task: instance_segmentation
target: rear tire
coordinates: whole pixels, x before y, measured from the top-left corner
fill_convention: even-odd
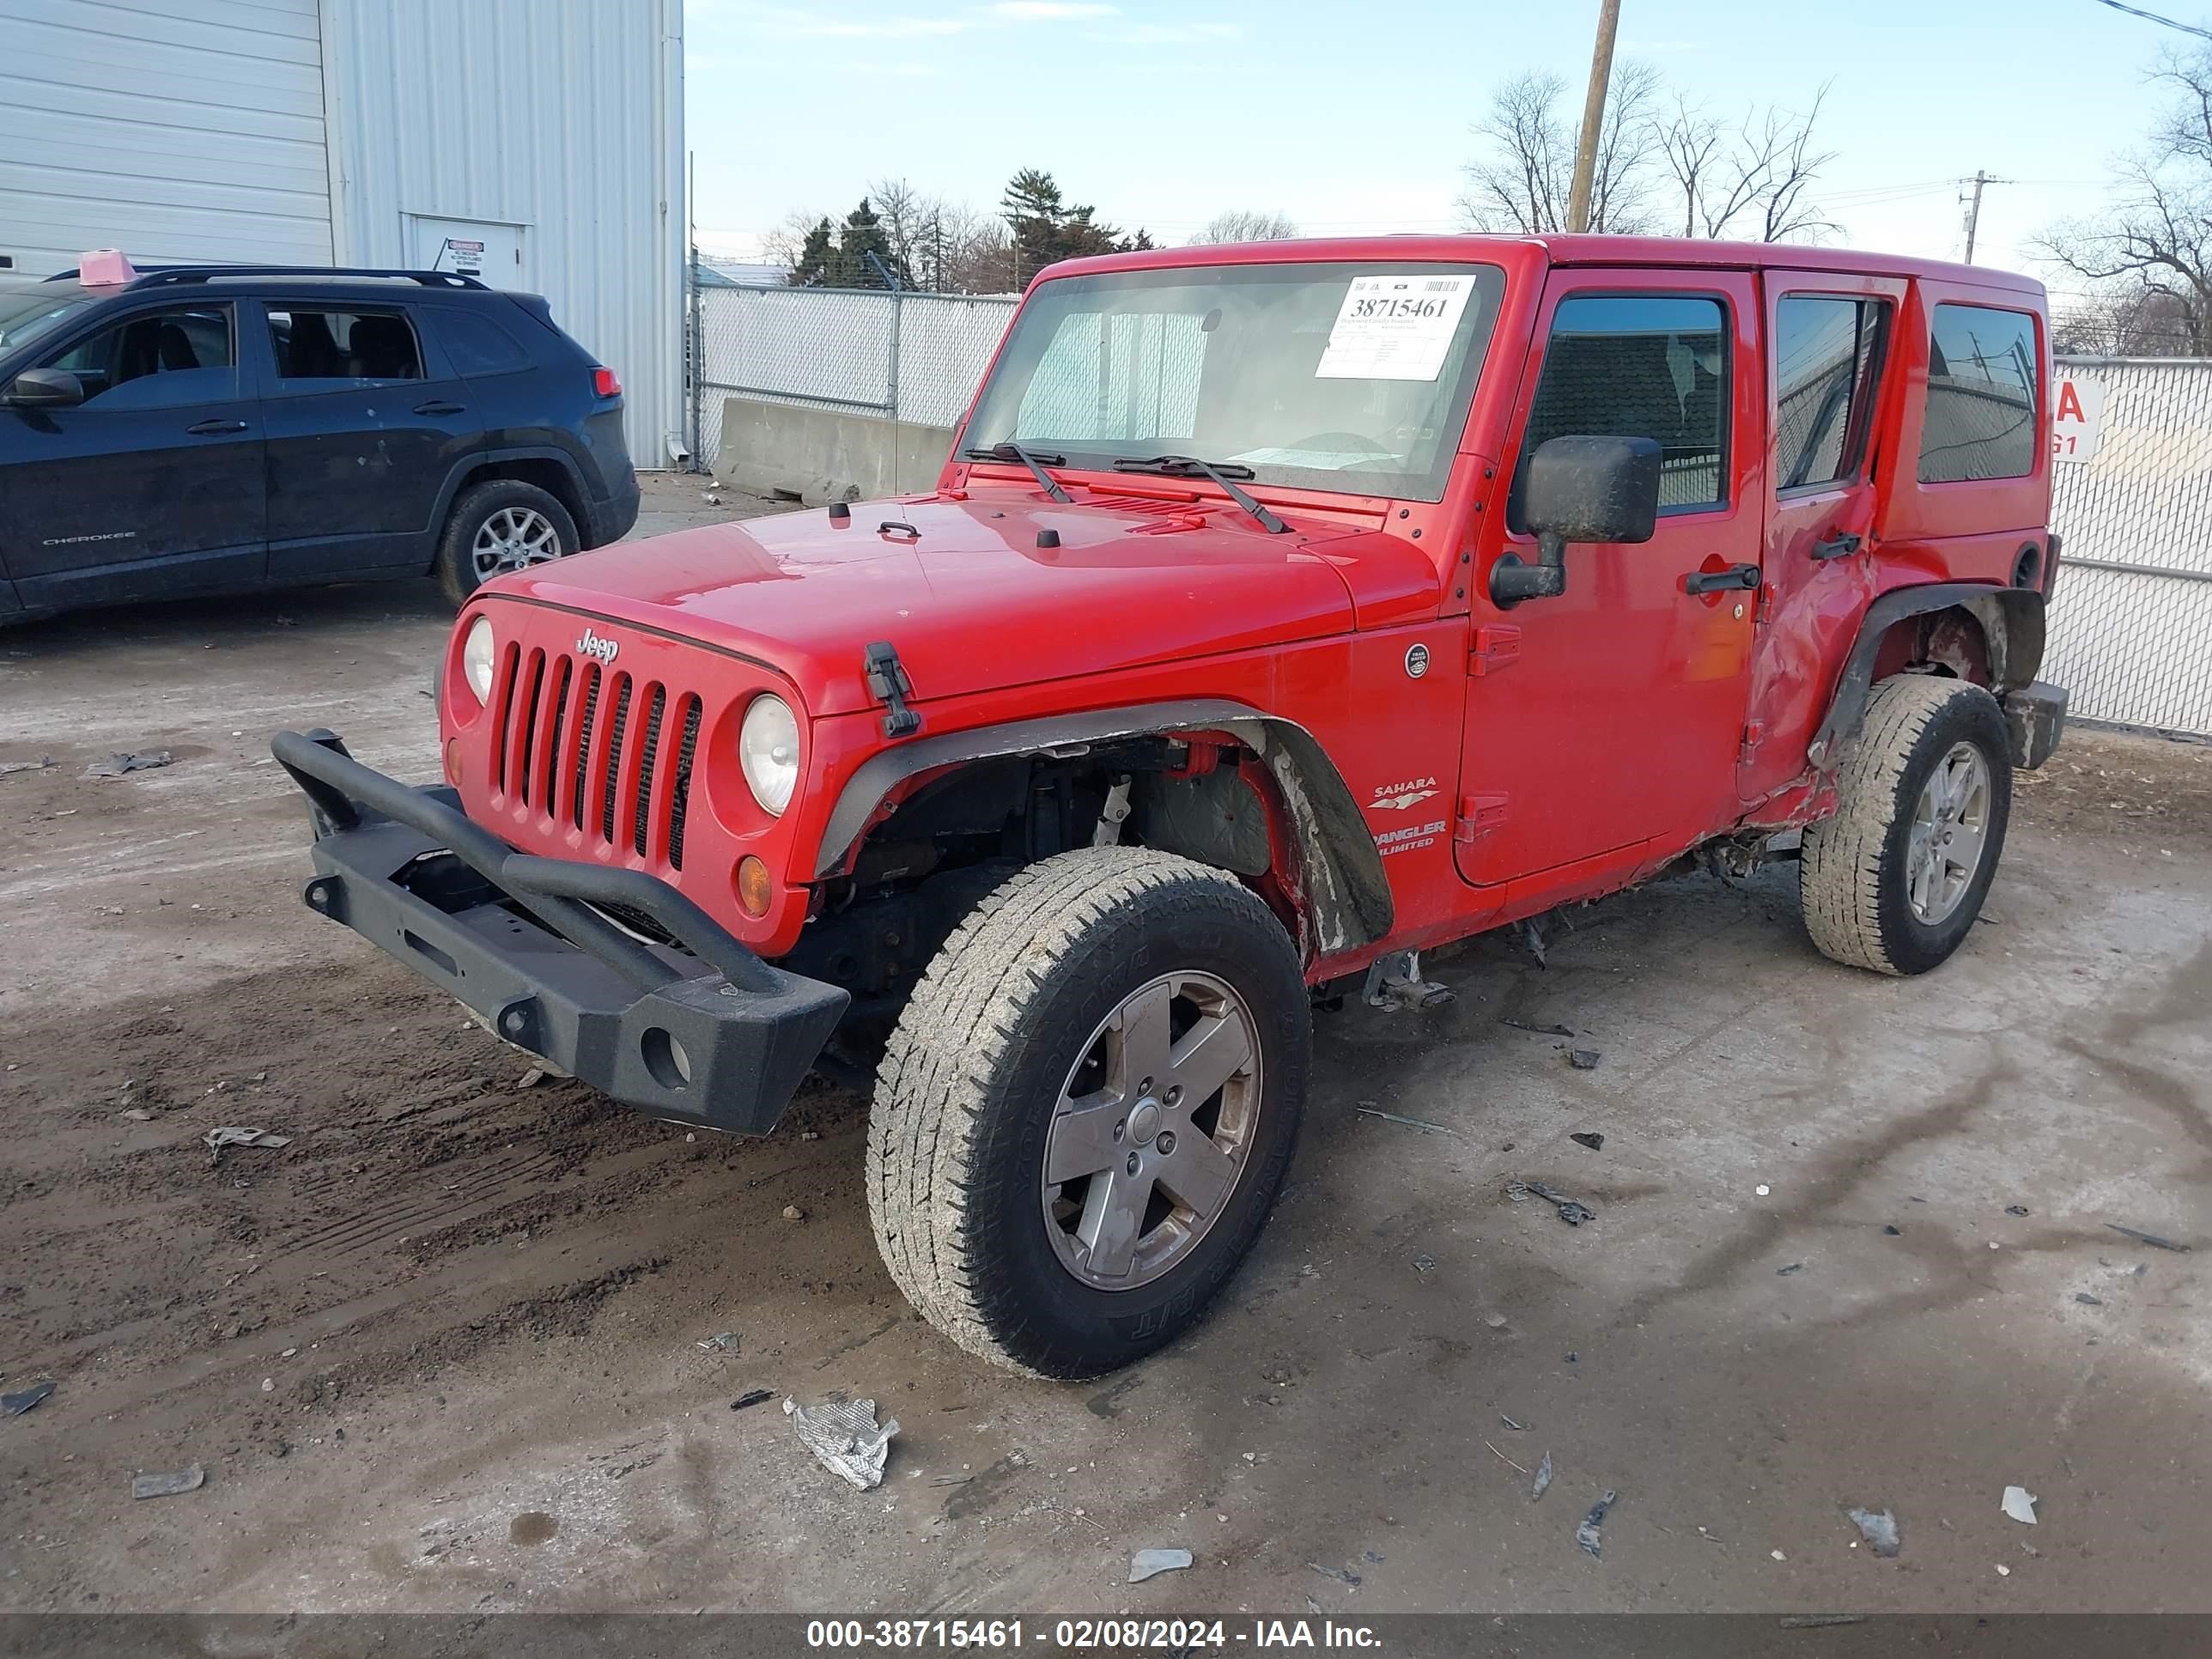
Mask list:
[[[553,494],[517,479],[490,479],[466,487],[454,501],[439,543],[434,568],[441,589],[457,607],[492,575],[572,555],[581,549],[580,538],[572,515]]]
[[[2011,786],[2010,746],[2003,714],[1990,692],[1965,680],[1908,674],[1884,681],[1873,690],[1861,732],[1838,771],[1838,811],[1805,830],[1801,858],[1801,907],[1815,946],[1837,962],[1893,975],[1919,975],[1938,966],[1957,949],[1977,919],[2000,859],[2008,821]]]
[[[899,1289],[937,1328],[969,1352],[1030,1376],[1080,1379],[1120,1368],[1171,1340],[1200,1317],[1255,1239],[1279,1190],[1295,1146],[1310,1066],[1310,1013],[1297,953],[1280,922],[1253,893],[1218,870],[1155,850],[1109,847],[1072,852],[1021,870],[981,902],[936,956],[904,1011],[878,1072],[867,1156],[870,1208],[878,1247]]]

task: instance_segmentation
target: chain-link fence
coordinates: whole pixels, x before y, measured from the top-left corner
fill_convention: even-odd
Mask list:
[[[928,425],[950,426],[965,411],[1016,303],[1016,298],[785,287],[718,286],[700,289],[696,318],[697,380],[696,455],[710,467],[720,449],[722,401],[727,395],[860,413]]]
[[[2043,676],[2069,688],[2071,713],[2080,718],[2212,738],[2212,361],[2061,358],[2053,389],[2058,436],[2051,526],[2063,542]]]

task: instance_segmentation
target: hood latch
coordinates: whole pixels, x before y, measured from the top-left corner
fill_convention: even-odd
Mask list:
[[[881,723],[885,738],[896,738],[911,734],[921,728],[921,716],[908,706],[905,699],[913,694],[913,685],[890,641],[878,641],[867,644],[865,653],[866,680],[870,695],[890,709]]]

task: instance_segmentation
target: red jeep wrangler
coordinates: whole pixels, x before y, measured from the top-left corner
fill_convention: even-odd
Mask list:
[[[309,797],[317,838],[306,900],[453,994],[515,1044],[653,1115],[766,1133],[811,1067],[873,1091],[867,1177],[875,1235],[899,1287],[948,1336],[986,1358],[1049,1377],[1102,1373],[1166,1342],[1197,1318],[1255,1238],[1289,1165],[1308,1084],[1310,1007],[1344,994],[1425,1001],[1419,951],[1696,864],[1731,872],[1796,856],[1812,940],[1837,960],[1893,975],[1934,969],[1972,925],[2001,854],[2014,767],[2039,765],[2057,741],[2065,694],[2036,681],[2051,576],[2046,304],[2037,283],[1987,270],[1822,250],[1634,239],[1459,237],[1175,249],[1056,265],[1031,286],[930,495],[684,532],[495,580],[462,612],[441,674],[445,787],[410,788],[355,762],[330,732],[279,735],[274,750]]]

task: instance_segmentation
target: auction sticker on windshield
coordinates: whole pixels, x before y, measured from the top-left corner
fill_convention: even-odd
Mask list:
[[[1350,284],[1316,372],[1316,378],[1434,381],[1441,372],[1452,339],[1474,285],[1472,275],[1357,276]]]

